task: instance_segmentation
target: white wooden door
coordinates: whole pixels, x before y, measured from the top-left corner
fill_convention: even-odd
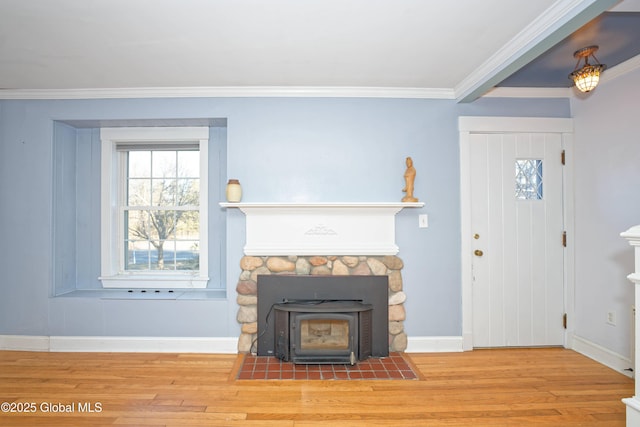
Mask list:
[[[469,136],[472,251],[473,297],[473,347],[536,346],[562,345],[564,337],[563,319],[564,297],[563,247],[562,243],[563,223],[562,135],[558,133],[476,133]]]

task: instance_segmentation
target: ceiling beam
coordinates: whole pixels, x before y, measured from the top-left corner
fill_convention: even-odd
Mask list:
[[[477,70],[462,81],[454,90],[458,102],[465,103],[472,102],[484,94],[506,78],[587,23],[616,4],[620,0],[559,0],[541,16],[524,29],[513,39],[481,65]]]

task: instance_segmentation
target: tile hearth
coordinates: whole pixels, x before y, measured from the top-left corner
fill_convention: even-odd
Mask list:
[[[259,356],[246,354],[237,375],[237,380],[367,380],[417,380],[419,377],[401,353],[393,352],[387,358],[371,358],[361,361],[354,365],[342,364],[295,364],[291,362],[285,362],[271,356]]]

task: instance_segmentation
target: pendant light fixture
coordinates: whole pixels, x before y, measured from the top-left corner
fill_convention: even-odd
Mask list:
[[[573,72],[569,74],[569,78],[573,80],[577,89],[583,92],[589,92],[595,88],[599,81],[600,75],[607,65],[601,64],[593,54],[598,50],[598,46],[588,46],[574,52],[574,57],[579,59]],[[589,64],[589,58],[591,56],[595,62],[595,64]],[[584,64],[580,69],[579,67],[582,59],[584,59]]]

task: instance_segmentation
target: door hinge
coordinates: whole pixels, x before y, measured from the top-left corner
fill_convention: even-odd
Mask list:
[[[565,154],[565,150],[562,150],[561,155],[561,164],[564,165],[565,165],[566,156]]]
[[[563,328],[566,329],[567,329],[567,313],[564,313],[563,316]]]
[[[567,235],[566,231],[563,231],[562,236],[562,243],[563,247],[567,247]]]

